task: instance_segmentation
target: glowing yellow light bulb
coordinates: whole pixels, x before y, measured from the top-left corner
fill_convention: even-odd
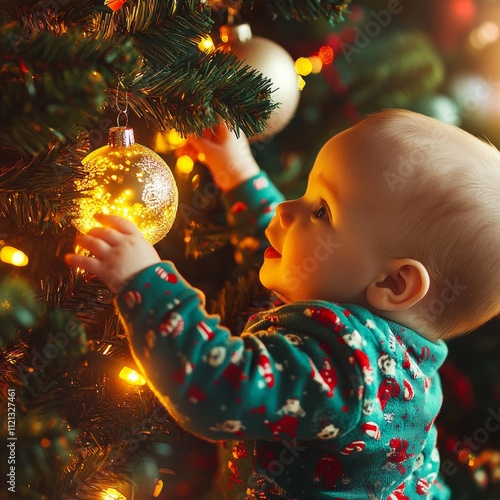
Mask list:
[[[13,265],[19,267],[23,267],[27,265],[29,261],[28,257],[25,253],[18,249],[14,247],[8,245],[3,247],[0,251],[0,260],[5,263]]]
[[[215,49],[215,47],[213,41],[211,37],[207,35],[206,37],[202,38],[202,39],[198,45],[198,48],[203,52],[209,52]]]
[[[181,155],[177,160],[176,164],[176,168],[181,172],[185,174],[186,174],[190,173],[193,169],[194,165],[194,162],[190,156],[186,155]]]
[[[301,75],[298,75],[298,89],[302,91],[306,84],[305,80],[303,79]]]
[[[108,488],[107,490],[102,493],[102,496],[103,500],[127,500],[125,496],[115,489],[113,488]]]
[[[173,129],[172,129],[168,131],[167,136],[169,142],[172,146],[176,146],[177,147],[184,144],[187,140],[181,136],[177,130]]]
[[[156,479],[153,492],[152,495],[153,497],[157,497],[161,494],[163,487],[163,481],[160,479]]]
[[[188,141],[183,137],[182,137],[176,129],[172,129],[167,131],[158,131],[155,138],[155,151],[164,154],[172,151],[184,145]]]
[[[226,43],[228,42],[230,38],[230,34],[231,30],[230,31],[230,26],[226,26],[224,25],[220,27],[220,30],[219,35],[222,42],[222,43]]]
[[[323,65],[321,58],[317,56],[310,56],[309,59],[311,63],[312,67],[311,71],[313,74],[317,74],[321,72]]]
[[[313,65],[309,58],[304,57],[300,57],[294,63],[296,71],[299,75],[306,76],[310,74],[312,70]]]
[[[126,381],[132,385],[146,385],[146,379],[136,371],[126,366],[125,366],[120,370],[119,376],[121,379]]]

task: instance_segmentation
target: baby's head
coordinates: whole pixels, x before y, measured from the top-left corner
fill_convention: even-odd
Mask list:
[[[500,153],[491,145],[456,127],[422,115],[402,110],[387,110],[369,117],[355,127],[367,138],[377,166],[387,187],[384,195],[390,197],[393,208],[385,226],[387,237],[381,244],[396,257],[410,257],[424,264],[430,278],[429,290],[413,310],[417,321],[423,318],[433,336],[448,338],[474,329],[500,312]]]
[[[448,338],[476,328],[500,312],[500,154],[495,148],[458,128],[419,114],[403,110],[387,110],[372,115],[328,141],[319,153],[310,175],[307,191],[302,198],[281,204],[266,233],[277,254],[268,253],[261,271],[262,282],[287,300],[317,299],[360,303],[384,316],[416,329],[429,338]]]

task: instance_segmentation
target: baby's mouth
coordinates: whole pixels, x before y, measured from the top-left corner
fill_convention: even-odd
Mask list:
[[[264,257],[270,259],[277,258],[281,258],[281,254],[271,246],[270,246],[268,247],[267,247],[264,253]]]

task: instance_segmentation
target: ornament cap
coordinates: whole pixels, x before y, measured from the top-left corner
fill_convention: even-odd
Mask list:
[[[110,127],[108,135],[108,146],[113,147],[131,146],[135,144],[134,133],[133,128],[122,126],[117,127]]]
[[[224,25],[220,27],[219,31],[220,37],[223,43],[241,42],[245,42],[251,39],[253,35],[250,25],[247,23],[236,25]]]

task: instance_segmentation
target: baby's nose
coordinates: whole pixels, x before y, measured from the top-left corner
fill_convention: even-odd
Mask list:
[[[286,201],[281,203],[277,206],[276,215],[282,227],[288,227],[292,223],[293,219],[293,206],[294,200],[290,201]]]

